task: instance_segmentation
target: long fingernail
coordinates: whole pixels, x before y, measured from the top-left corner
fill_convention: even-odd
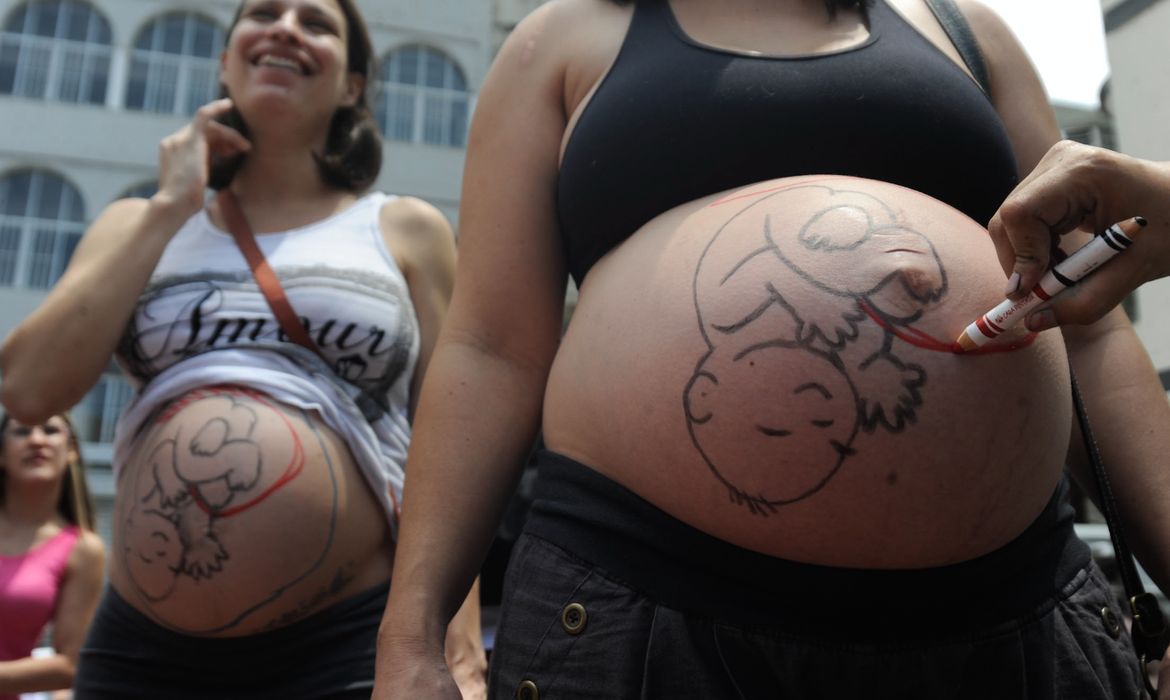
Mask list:
[[[1015,293],[1019,289],[1020,283],[1020,274],[1017,272],[1013,272],[1006,284],[1004,292],[1005,296],[1009,296]]]
[[[1053,311],[1049,309],[1043,309],[1032,314],[1026,317],[1025,321],[1025,325],[1030,331],[1039,332],[1055,327],[1057,323],[1055,315]]]

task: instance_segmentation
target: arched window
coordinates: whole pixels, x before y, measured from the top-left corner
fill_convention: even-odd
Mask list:
[[[83,201],[77,189],[58,175],[41,170],[23,169],[9,173],[0,179],[0,286],[35,288],[49,288],[61,275],[83,233],[85,218]]]
[[[170,114],[191,115],[202,105],[214,99],[218,92],[218,56],[224,45],[224,30],[212,20],[189,12],[172,14],[156,19],[141,30],[134,44],[126,93],[126,107],[130,109]]]
[[[0,36],[0,94],[5,94],[75,103],[103,104],[106,98],[111,54],[111,31],[108,21],[87,3],[76,0],[35,0],[19,6],[9,17]]]
[[[463,73],[451,59],[437,50],[422,46],[407,46],[391,52],[381,63],[382,85],[375,107],[376,114],[384,135],[389,139],[437,145],[460,147],[465,146],[471,97]]]

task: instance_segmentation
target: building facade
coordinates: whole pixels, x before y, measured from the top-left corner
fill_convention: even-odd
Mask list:
[[[218,60],[237,0],[0,0],[0,215],[0,337],[38,305],[62,271],[86,226],[111,201],[126,196],[150,196],[156,189],[158,142],[187,123],[195,109],[218,95]],[[456,223],[467,128],[477,92],[507,25],[497,20],[497,5],[481,0],[357,0],[368,24],[378,62],[379,78],[372,92],[375,111],[384,134],[384,166],[375,188],[427,199]],[[114,481],[108,466],[115,420],[131,392],[113,366],[74,411],[99,508],[99,523],[107,542]],[[506,8],[504,23],[515,24],[514,10]]]
[[[1134,156],[1160,161],[1170,161],[1170,96],[1166,89],[1166,76],[1170,62],[1162,43],[1170,33],[1170,0],[1102,0],[1107,49],[1112,72],[1108,93],[1107,107],[1113,119],[1118,151]],[[1135,295],[1135,325],[1161,376],[1163,385],[1170,393],[1170,277],[1144,285]]]

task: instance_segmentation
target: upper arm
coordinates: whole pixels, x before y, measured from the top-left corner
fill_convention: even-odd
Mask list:
[[[540,367],[550,363],[560,336],[566,274],[557,226],[555,195],[560,144],[566,128],[565,73],[569,63],[573,22],[588,16],[592,3],[553,2],[534,11],[511,33],[494,62],[479,97],[470,133],[461,200],[459,254],[455,290],[448,327],[450,335],[525,365]]]
[[[57,608],[53,623],[53,639],[56,651],[75,662],[101,595],[104,577],[105,552],[100,538],[92,532],[83,531],[70,555],[58,599]]]
[[[1060,129],[1040,77],[1025,50],[1003,19],[991,9],[976,0],[958,0],[958,4],[974,32],[987,65],[990,82],[990,98],[1006,129],[1012,143],[1021,177],[1027,176],[1052,145],[1060,139]]]
[[[433,205],[412,197],[399,197],[389,202],[383,207],[380,217],[382,234],[387,246],[397,260],[406,279],[420,332],[419,359],[412,382],[412,409],[439,332],[450,302],[455,268],[455,245],[454,234],[445,216]]]

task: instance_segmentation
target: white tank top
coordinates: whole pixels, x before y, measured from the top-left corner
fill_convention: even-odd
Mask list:
[[[120,420],[116,436],[114,468],[117,472],[143,422],[163,403],[196,387],[217,383],[245,384],[286,403],[318,411],[333,429],[346,437],[357,461],[394,522],[410,433],[408,410],[411,382],[419,354],[420,332],[406,280],[385,245],[379,223],[380,210],[391,197],[373,192],[343,211],[318,222],[284,232],[257,235],[256,240],[284,288],[290,303],[325,356],[325,362],[285,338],[231,235],[213,225],[204,209],[188,220],[169,243],[141,296],[117,350],[117,359],[138,392]],[[371,400],[380,410],[370,411]]]

